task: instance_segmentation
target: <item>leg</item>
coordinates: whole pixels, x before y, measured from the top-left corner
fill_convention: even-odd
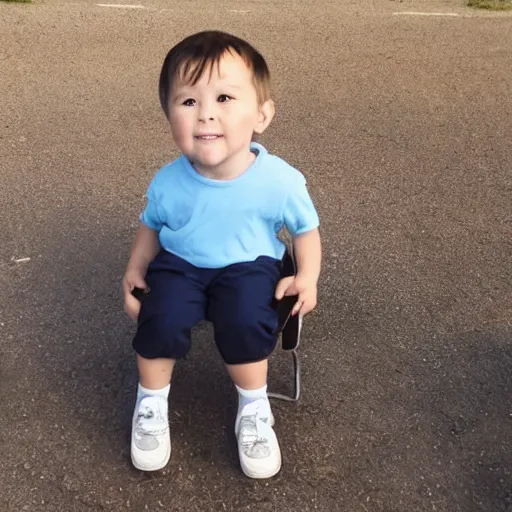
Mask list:
[[[268,361],[266,359],[258,362],[244,364],[232,365],[226,364],[226,367],[229,374],[235,385],[243,389],[250,390],[255,390],[261,388],[267,384]]]
[[[150,289],[150,293],[143,300],[138,320],[137,331],[133,341],[133,347],[140,358],[148,360],[174,360],[183,358],[189,352],[191,329],[201,320],[205,318],[206,300],[204,285],[195,278],[194,267],[183,260],[169,253],[161,252],[150,266],[146,277],[146,281]],[[151,365],[148,371],[155,370],[171,376],[174,363],[170,361],[166,363],[162,362]]]
[[[144,388],[152,390],[158,390],[166,387],[170,383],[176,360],[168,358],[163,358],[147,359],[137,354],[137,363],[139,375],[139,382]]]
[[[280,262],[268,257],[261,257],[252,262],[236,264],[225,268],[211,283],[207,290],[209,300],[207,316],[214,324],[215,340],[222,357],[227,365],[245,365],[266,360],[274,350],[277,340],[278,316],[274,294],[280,273]]]
[[[276,285],[279,278],[279,263],[269,258],[259,258],[254,262],[237,264],[226,268],[214,281],[209,290],[209,305],[208,316],[214,323],[216,342],[231,377],[239,394],[239,405],[235,426],[241,466],[246,475],[253,478],[268,478],[278,473],[281,466],[281,455],[279,445],[272,427],[274,422],[266,392],[267,384],[268,357],[274,349],[277,339],[277,311],[274,304],[273,297]]]
[[[188,275],[189,264],[171,254],[161,253],[150,266],[146,279],[151,291],[143,301],[139,315],[137,332],[133,341],[133,346],[137,353],[137,361],[139,373],[139,384],[132,426],[131,456],[134,466],[145,471],[153,471],[163,468],[168,462],[171,451],[168,417],[168,397],[172,373],[176,359],[184,357],[190,348],[190,335],[192,327],[204,317],[206,299],[203,286]]]
[[[267,384],[268,362],[266,359],[259,362],[235,365],[226,365],[227,370],[238,392],[238,410],[237,419],[235,423],[235,433],[238,433],[243,409],[257,406],[259,414],[263,420],[273,426],[274,424],[274,418],[272,414],[267,394]]]

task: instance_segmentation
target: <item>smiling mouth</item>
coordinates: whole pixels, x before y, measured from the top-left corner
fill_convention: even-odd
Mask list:
[[[212,134],[210,135],[203,135],[195,136],[196,139],[203,140],[215,140],[223,137],[222,135]]]

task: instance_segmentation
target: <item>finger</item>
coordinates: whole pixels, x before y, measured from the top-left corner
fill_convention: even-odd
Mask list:
[[[281,279],[278,283],[275,293],[275,297],[277,300],[281,300],[284,296],[287,291],[287,290],[293,282],[294,277],[288,277]]]
[[[134,298],[132,294],[133,287],[129,282],[125,281],[123,281],[123,291],[125,304],[129,302]]]
[[[291,313],[293,317],[294,316],[297,315],[301,310],[303,306],[303,304],[300,300],[298,301],[297,301],[293,308]]]
[[[296,287],[294,282],[292,282],[288,288],[285,291],[284,295],[287,296],[293,296],[298,295],[299,292],[298,291]]]
[[[128,310],[135,310],[137,311],[137,313],[140,308],[140,302],[130,293],[129,295],[125,297],[125,305]]]
[[[132,296],[130,296],[125,302],[124,310],[132,320],[136,321],[138,317],[140,310],[140,302]]]
[[[294,306],[292,310],[292,315],[296,315],[300,313],[302,314],[303,309],[306,302],[306,298],[303,293],[299,294],[298,299]]]
[[[149,289],[149,288],[144,278],[140,277],[131,277],[129,280],[130,291],[132,291],[135,287],[143,289]]]
[[[146,282],[143,278],[138,278],[134,283],[135,286],[142,289],[149,290],[149,288]]]
[[[300,309],[300,316],[304,316],[312,311],[316,306],[316,300],[310,298],[306,298],[303,303],[301,308]]]
[[[130,277],[123,280],[123,290],[125,298],[132,294],[134,288],[138,288],[143,289],[149,291],[149,287],[143,278],[134,277]]]
[[[301,306],[299,312],[298,310],[298,314],[303,317],[304,316],[310,312],[312,308],[311,309],[310,303],[307,302],[309,301],[305,301]]]
[[[293,309],[292,312],[293,315],[301,313],[300,314],[302,317],[312,311],[316,305],[316,298],[309,295],[305,293],[299,293],[298,300]]]
[[[131,291],[131,286],[126,279],[123,279],[122,284],[122,289],[125,296]]]

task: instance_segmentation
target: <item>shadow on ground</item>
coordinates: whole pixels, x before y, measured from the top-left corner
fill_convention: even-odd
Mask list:
[[[32,314],[25,327],[38,336],[26,344],[29,374],[7,372],[3,381],[25,389],[27,377],[39,382],[16,403],[3,399],[4,420],[15,421],[21,404],[24,414],[20,426],[29,436],[15,435],[13,441],[22,444],[26,459],[16,461],[15,450],[7,448],[17,488],[28,493],[9,500],[7,510],[19,510],[19,506],[31,502],[30,510],[137,510],[158,510],[161,502],[169,510],[182,510],[183,499],[189,501],[189,510],[274,510],[302,506],[302,510],[393,511],[417,510],[511,512],[512,449],[510,396],[512,388],[510,327],[488,325],[470,332],[442,334],[420,330],[398,356],[393,340],[404,333],[384,329],[380,344],[365,343],[367,318],[341,323],[339,361],[316,355],[328,327],[324,308],[306,322],[302,352],[304,393],[299,404],[274,403],[285,461],[282,473],[270,482],[250,482],[240,474],[232,431],[236,397],[213,345],[211,328],[205,324],[196,328],[194,347],[187,360],[178,367],[172,387],[170,412],[174,450],[169,468],[148,476],[132,468],[129,459],[129,430],[137,377],[130,342],[134,327],[123,314],[119,286],[130,241],[130,231],[109,230],[101,236],[82,234],[79,245],[90,249],[80,253],[74,244],[57,237],[42,258],[55,264],[34,262],[30,277],[21,288],[22,296],[43,280],[47,285],[44,299],[25,295]],[[285,353],[277,352],[273,358],[271,385],[274,390],[291,390],[290,365]],[[238,486],[241,492],[231,493],[232,485]]]

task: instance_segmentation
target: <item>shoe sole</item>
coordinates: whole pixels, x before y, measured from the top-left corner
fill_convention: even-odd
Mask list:
[[[139,470],[144,471],[157,471],[163,469],[168,463],[170,459],[171,451],[170,445],[168,451],[165,458],[161,463],[153,465],[147,465],[138,461],[135,455],[137,448],[132,445],[131,452],[131,460],[134,467]]]
[[[278,466],[266,472],[256,472],[251,470],[244,464],[242,455],[240,453],[239,456],[241,468],[244,474],[248,477],[254,479],[267,479],[272,477],[276,475],[280,472],[282,464],[281,454],[279,451],[278,458]]]

